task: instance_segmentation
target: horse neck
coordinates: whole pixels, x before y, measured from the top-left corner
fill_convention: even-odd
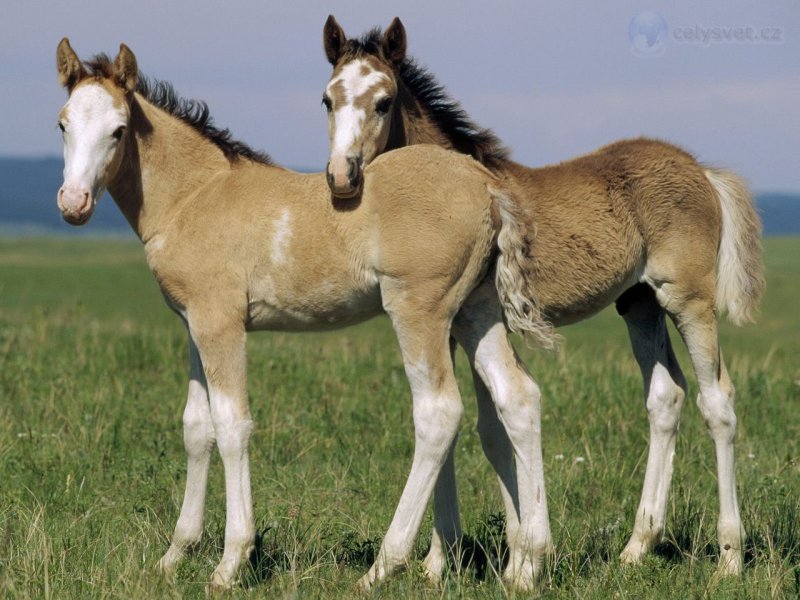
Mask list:
[[[398,99],[392,119],[392,127],[386,149],[389,150],[416,144],[431,144],[461,153],[468,154],[489,168],[498,172],[508,172],[512,162],[505,154],[502,148],[485,153],[490,147],[482,148],[467,136],[447,133],[436,120],[431,117],[429,111],[398,77]]]
[[[109,192],[139,237],[145,242],[161,230],[168,220],[170,211],[179,203],[190,199],[196,191],[217,175],[228,170],[230,165],[220,149],[188,125],[147,102],[138,94],[132,104],[130,129],[132,134],[127,137],[125,152],[119,171],[109,186]]]
[[[453,143],[431,118],[427,111],[417,98],[407,88],[398,78],[398,101],[395,105],[395,112],[392,116],[392,125],[387,146],[387,151],[405,146],[417,144],[431,144],[450,149],[454,148]]]

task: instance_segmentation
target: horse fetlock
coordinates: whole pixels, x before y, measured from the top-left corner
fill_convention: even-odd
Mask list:
[[[536,559],[526,556],[522,561],[517,564],[513,561],[509,563],[501,578],[504,585],[515,591],[524,592],[530,591],[535,588],[541,571],[542,557]]]
[[[743,559],[741,550],[730,547],[727,551],[723,547],[720,552],[720,557],[716,572],[718,576],[733,576],[741,574],[743,566]]]
[[[431,550],[422,562],[422,569],[425,577],[432,585],[437,585],[441,582],[446,561],[444,555],[440,552],[435,553]]]
[[[185,555],[185,551],[179,546],[172,544],[167,551],[157,563],[157,568],[161,573],[169,578],[173,578],[177,570],[178,564]]]
[[[620,559],[623,564],[639,564],[643,559],[661,539],[663,529],[659,530],[652,529],[645,532],[639,532],[635,531],[628,542],[620,555]]]
[[[717,530],[721,551],[735,550],[741,552],[746,537],[746,533],[740,521],[736,520],[722,520],[720,519],[717,524]]]
[[[536,546],[537,550],[537,555],[546,558],[551,558],[555,556],[555,547],[553,543],[551,535],[548,530],[547,534],[542,542]]]
[[[662,540],[665,529],[664,518],[658,518],[653,514],[644,513],[641,509],[637,515],[634,530],[628,543],[620,556],[621,561],[626,564],[634,564],[639,562]]]
[[[387,578],[403,569],[407,564],[407,559],[410,549],[404,544],[388,545],[385,540],[378,556],[366,575],[359,580],[358,589],[363,592],[368,591],[375,585],[379,584]]]

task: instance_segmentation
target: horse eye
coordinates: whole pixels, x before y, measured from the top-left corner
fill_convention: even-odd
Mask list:
[[[126,127],[124,126],[120,126],[112,133],[112,137],[117,141],[121,140],[121,139],[124,134]]]
[[[375,104],[375,110],[379,115],[383,115],[387,114],[392,104],[392,97],[384,97]]]
[[[65,133],[65,127],[63,123],[59,121],[57,124],[58,127],[62,133]]]
[[[332,105],[331,100],[327,95],[323,95],[322,99],[322,103],[325,107],[329,113],[332,109]]]

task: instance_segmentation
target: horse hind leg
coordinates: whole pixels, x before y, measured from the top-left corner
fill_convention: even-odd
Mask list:
[[[634,354],[643,376],[645,403],[649,420],[650,438],[647,464],[641,499],[636,514],[633,532],[620,557],[624,563],[637,563],[662,539],[665,525],[668,494],[672,476],[674,451],[680,416],[686,393],[686,383],[673,351],[666,326],[664,311],[658,304],[651,288],[640,284],[628,290],[617,302],[617,308],[626,323]]]
[[[741,522],[736,487],[734,447],[737,420],[734,410],[734,388],[723,361],[719,347],[716,316],[714,305],[714,276],[712,272],[691,286],[669,283],[656,286],[656,297],[672,318],[688,349],[699,386],[697,403],[715,446],[720,511],[717,526],[720,554],[718,569],[720,575],[740,574],[742,567],[742,554],[745,532]]]
[[[514,449],[506,429],[498,415],[498,410],[491,394],[475,365],[472,366],[472,375],[477,399],[478,415],[477,428],[484,453],[496,473],[506,517],[506,536],[508,540],[517,540],[519,536],[520,522],[519,490],[514,461]],[[484,344],[488,346],[490,341],[486,340]],[[483,373],[487,373],[484,365]],[[499,353],[493,353],[496,357]]]
[[[484,453],[497,475],[506,517],[506,536],[508,540],[517,540],[519,529],[519,500],[512,446],[507,433],[499,417],[490,392],[473,363],[472,376],[477,399],[478,415],[477,428]],[[447,553],[457,551],[458,543],[462,536],[455,479],[454,441],[436,483],[434,494],[434,522],[431,547],[423,562],[423,568],[428,579],[433,583],[440,583],[447,559]]]
[[[485,283],[476,290],[457,316],[454,325],[454,334],[465,349],[474,369],[479,406],[479,430],[484,451],[497,473],[507,517],[506,531],[509,548],[509,559],[503,575],[504,582],[517,590],[532,590],[540,574],[545,555],[553,551],[546,500],[541,441],[540,391],[511,346],[503,320],[501,307],[493,285]]]

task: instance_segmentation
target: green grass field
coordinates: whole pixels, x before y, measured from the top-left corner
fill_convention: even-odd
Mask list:
[[[224,527],[224,497],[220,460],[213,462],[204,543],[180,568],[175,583],[163,581],[153,567],[167,546],[181,501],[185,467],[181,425],[188,360],[184,329],[163,302],[138,246],[133,242],[17,239],[0,239],[0,595],[15,598],[110,597],[114,598],[203,597],[205,581],[220,558]],[[697,390],[681,343],[679,357],[691,381],[678,442],[665,541],[641,566],[623,568],[616,559],[629,535],[642,484],[648,432],[639,376],[622,322],[611,308],[590,321],[562,330],[567,342],[559,356],[524,349],[525,360],[542,387],[545,466],[556,558],[548,565],[541,592],[543,598],[737,598],[798,597],[800,586],[800,238],[776,238],[765,241],[768,287],[759,324],[740,329],[722,324],[721,342],[737,390],[739,491],[747,537],[745,575],[715,582],[717,503],[713,446],[693,401]],[[252,334],[249,343],[250,397],[256,429],[250,444],[256,524],[260,539],[254,565],[232,597],[349,598],[382,538],[407,475],[413,448],[410,395],[390,323],[384,318],[330,334]],[[429,588],[417,568],[395,577],[375,593],[376,598],[507,598],[495,575],[502,552],[502,517],[499,493],[475,431],[476,408],[463,354],[457,368],[466,410],[457,451],[459,494],[471,563],[451,570],[442,588]],[[422,559],[431,533],[429,513],[414,552]]]

